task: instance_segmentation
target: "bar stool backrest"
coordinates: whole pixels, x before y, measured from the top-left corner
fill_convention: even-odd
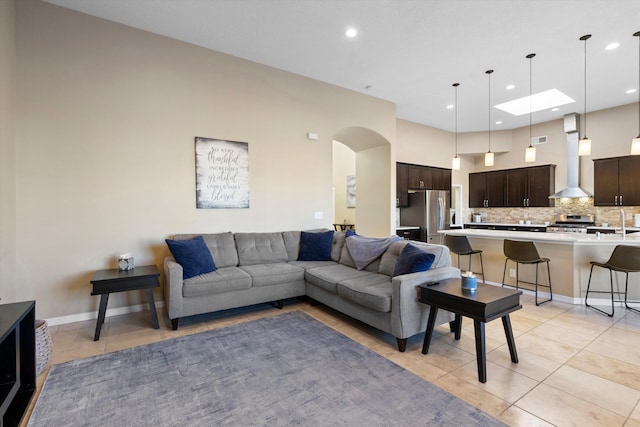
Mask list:
[[[449,247],[450,251],[456,254],[462,255],[469,254],[473,251],[467,236],[461,236],[445,235],[445,246]]]
[[[523,263],[531,263],[541,260],[540,256],[535,245],[532,241],[518,241],[505,239],[503,245],[504,255],[511,260]]]
[[[606,264],[614,268],[614,269],[631,272],[640,272],[640,247],[625,245],[617,245],[615,248]]]

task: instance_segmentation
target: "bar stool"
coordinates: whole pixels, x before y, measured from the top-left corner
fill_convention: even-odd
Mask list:
[[[503,250],[506,258],[504,268],[502,282],[502,286],[505,287],[505,278],[508,260],[516,262],[516,279],[515,288],[519,289],[519,282],[531,284],[535,284],[535,299],[536,307],[552,300],[552,294],[550,272],[549,263],[551,259],[540,256],[535,245],[532,241],[518,241],[505,239],[503,243]],[[535,264],[535,283],[519,280],[519,264]],[[548,275],[548,285],[540,284],[538,278],[538,268],[540,263],[546,263]],[[538,302],[538,286],[549,288],[550,298],[544,301]]]
[[[629,273],[634,272],[640,272],[640,247],[625,245],[617,245],[614,249],[608,261],[604,263],[593,261],[590,262],[591,266],[590,275],[585,297],[585,305],[610,317],[614,316],[614,302],[624,302],[626,308],[640,313],[640,310],[633,308],[628,305],[627,297],[628,291]],[[590,285],[592,273],[595,266],[609,269],[610,277],[610,291],[596,291],[590,290]],[[612,311],[610,313],[588,304],[589,293],[611,293],[611,305]],[[625,284],[625,291],[613,291],[613,271],[620,272],[624,272],[626,277]],[[614,300],[614,294],[624,294],[624,300]],[[639,301],[629,301],[634,303]]]
[[[473,274],[481,274],[483,277],[483,283],[486,283],[485,280],[482,255],[482,250],[473,250],[467,237],[468,236],[456,236],[447,234],[445,237],[445,245],[449,248],[451,252],[457,254],[458,268],[460,268],[460,255],[469,256],[468,267],[468,271],[472,271],[471,268],[472,255],[478,254],[480,260],[481,272]]]

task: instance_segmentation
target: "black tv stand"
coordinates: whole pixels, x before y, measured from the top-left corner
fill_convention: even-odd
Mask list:
[[[0,426],[18,426],[29,405],[36,388],[35,321],[35,301],[27,301],[0,305],[0,415],[1,419]]]

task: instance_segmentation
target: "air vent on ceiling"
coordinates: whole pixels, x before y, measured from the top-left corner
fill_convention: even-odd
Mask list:
[[[547,136],[537,136],[539,137],[535,137],[531,138],[531,145],[537,145],[544,144],[548,142]]]

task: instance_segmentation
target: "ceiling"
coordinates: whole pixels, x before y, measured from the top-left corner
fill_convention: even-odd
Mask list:
[[[639,89],[639,38],[632,35],[640,29],[640,1],[634,0],[152,0],[45,0],[54,4],[319,80],[396,103],[399,118],[451,131],[455,128],[455,113],[446,105],[455,103],[453,83],[458,81],[458,130],[463,132],[488,130],[490,106],[529,95],[529,53],[537,53],[532,61],[532,88],[534,93],[556,88],[577,101],[554,112],[547,110],[531,114],[533,123],[558,119],[568,112],[584,112],[585,78],[585,42],[578,39],[585,34],[593,34],[587,45],[587,112],[638,102],[638,92],[627,94],[628,89]],[[491,108],[491,130],[508,129],[529,125],[529,114],[517,117]],[[359,30],[355,38],[347,38],[344,33],[349,26]],[[621,44],[617,49],[604,50],[612,41]],[[490,92],[486,69],[493,69]],[[508,84],[516,85],[514,89],[506,90]]]

